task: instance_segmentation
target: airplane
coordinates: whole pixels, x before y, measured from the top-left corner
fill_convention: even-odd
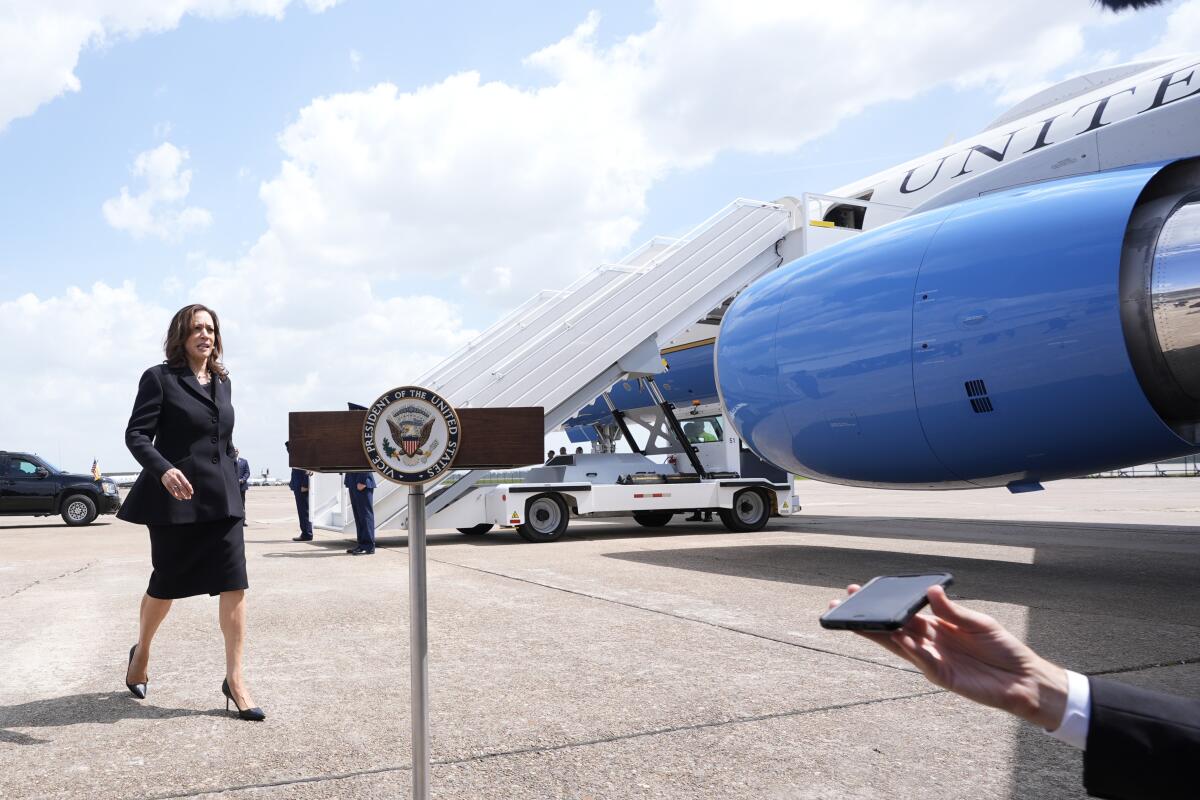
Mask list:
[[[462,407],[541,406],[545,433],[561,428],[574,443],[593,442],[592,455],[552,458],[546,468],[566,463],[590,481],[622,437],[654,474],[671,470],[649,456],[674,457],[677,474],[718,482],[733,479],[791,485],[792,474],[847,485],[909,489],[1006,487],[1015,493],[1040,489],[1042,482],[1200,454],[1200,54],[1102,68],[1061,82],[1021,102],[974,137],[831,191],[768,202],[738,199],[679,239],[652,240],[614,264],[602,265],[565,288],[539,292],[417,381]],[[310,492],[314,526],[344,531],[348,525],[341,482],[318,475]],[[487,493],[474,490],[483,473],[478,471],[432,493],[427,513],[469,513]],[[379,528],[406,525],[406,496],[385,487],[374,496]],[[629,422],[649,433],[636,442]]]
[[[716,406],[752,453],[787,472],[846,485],[908,489],[958,489],[1005,486],[1015,493],[1040,489],[1041,482],[1200,453],[1200,55],[1105,67],[1061,82],[1017,104],[972,138],[798,203],[818,217],[787,236],[778,251],[804,254],[756,280],[664,356],[671,370],[658,379],[671,403]],[[573,440],[590,438],[609,408],[597,400],[563,425]],[[620,381],[608,392],[618,411],[649,405],[637,382]]]

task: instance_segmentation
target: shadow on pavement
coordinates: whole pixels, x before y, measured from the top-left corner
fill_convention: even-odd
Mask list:
[[[1136,563],[1099,548],[1041,546],[1026,564],[984,557],[968,558],[853,547],[814,546],[779,544],[731,546],[607,553],[606,557],[656,566],[737,577],[825,587],[835,594],[851,583],[862,583],[876,575],[947,571],[956,577],[951,596],[1026,606],[1122,617],[1130,616],[1129,599],[1136,596],[1138,618],[1189,624],[1200,618],[1200,598],[1194,593],[1180,595],[1179,588],[1189,584],[1200,569],[1200,554],[1143,552]],[[1001,536],[993,544],[1005,544]]]
[[[52,741],[9,729],[14,728],[50,728],[89,723],[111,724],[126,719],[165,719],[192,716],[221,716],[225,713],[220,709],[203,711],[194,709],[162,708],[137,700],[126,692],[103,692],[71,695],[34,701],[10,706],[0,706],[0,742],[22,745],[43,744]]]
[[[658,529],[648,529],[635,525],[627,527],[620,523],[599,526],[569,527],[561,541],[621,540],[626,539],[668,539],[672,537],[730,533],[723,527],[707,525],[685,526],[681,525]],[[436,531],[427,534],[427,546],[431,548],[454,545],[468,545],[477,547],[530,546],[554,546],[554,543],[535,545],[525,541],[513,530],[495,530],[483,535],[464,535],[458,532]],[[290,538],[246,540],[247,544],[268,544],[295,547],[296,551],[266,553],[266,557],[316,557],[341,553],[354,545],[355,539],[332,534],[327,538],[318,537],[308,542],[294,542]],[[376,535],[376,547],[386,549],[404,549],[407,545],[407,536],[401,535]]]
[[[706,534],[727,534],[731,532],[719,523],[675,524],[665,528],[644,528],[626,519],[611,521],[593,521],[581,528],[574,520],[561,541],[584,541],[633,539],[637,540],[670,539],[677,536],[694,536]],[[246,539],[247,545],[285,545],[298,548],[295,552],[279,553],[264,553],[269,558],[316,558],[334,551],[341,553],[354,546],[354,536],[318,536],[310,542],[296,542],[289,536],[278,539]],[[485,534],[469,536],[453,531],[438,529],[426,534],[426,546],[467,545],[475,547],[503,547],[513,545],[528,546],[530,542],[525,541],[513,530],[492,530]],[[395,549],[408,548],[408,536],[402,534],[392,535],[376,534],[376,547]]]
[[[790,528],[801,526],[807,532],[859,536],[881,536],[895,538],[919,538],[940,541],[972,542],[990,540],[994,544],[1018,545],[1034,536],[1041,540],[1049,532],[1077,532],[1083,536],[1079,543],[1087,545],[1089,536],[1126,537],[1153,535],[1200,535],[1200,525],[1088,523],[1070,521],[994,520],[923,517],[839,516],[792,516]]]

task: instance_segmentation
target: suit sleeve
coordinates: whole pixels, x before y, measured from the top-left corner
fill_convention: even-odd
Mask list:
[[[151,368],[145,371],[140,380],[137,394],[125,434],[127,448],[142,467],[161,480],[163,474],[172,467],[171,463],[160,454],[153,444],[157,431],[164,396],[162,387],[155,369]]]
[[[1089,679],[1091,692],[1091,713],[1084,762],[1084,785],[1090,795],[1111,800],[1139,798],[1196,798],[1196,764],[1200,757],[1200,701],[1148,690],[1122,683],[1093,677]]]

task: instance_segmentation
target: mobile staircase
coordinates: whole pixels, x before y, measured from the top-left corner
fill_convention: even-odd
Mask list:
[[[677,240],[654,239],[615,264],[601,265],[561,291],[540,291],[414,383],[436,390],[456,407],[544,407],[544,432],[552,431],[619,380],[649,376],[663,372],[660,351],[666,343],[738,293],[743,288],[783,262],[782,241],[797,225],[800,204],[790,198],[772,203],[738,199]],[[316,475],[312,482],[314,527],[348,533],[354,530],[339,475]],[[374,495],[377,529],[405,527],[407,494],[400,485],[381,483]],[[484,471],[458,472],[454,482],[430,492],[426,506],[430,517],[470,491]]]

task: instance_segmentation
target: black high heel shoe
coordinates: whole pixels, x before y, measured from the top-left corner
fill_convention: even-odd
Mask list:
[[[125,684],[131,693],[138,699],[145,699],[147,695],[148,679],[144,682],[140,683],[127,683]],[[128,665],[131,665],[133,655],[137,646],[138,645],[131,646],[129,653],[129,660],[127,666],[127,677],[128,675]]]
[[[265,720],[265,713],[261,708],[257,707],[246,709],[242,709],[237,703],[230,690],[227,678],[223,680],[221,689],[226,699],[226,710],[229,711],[229,704],[231,700],[237,708],[237,714],[240,719],[248,721],[261,721]]]

